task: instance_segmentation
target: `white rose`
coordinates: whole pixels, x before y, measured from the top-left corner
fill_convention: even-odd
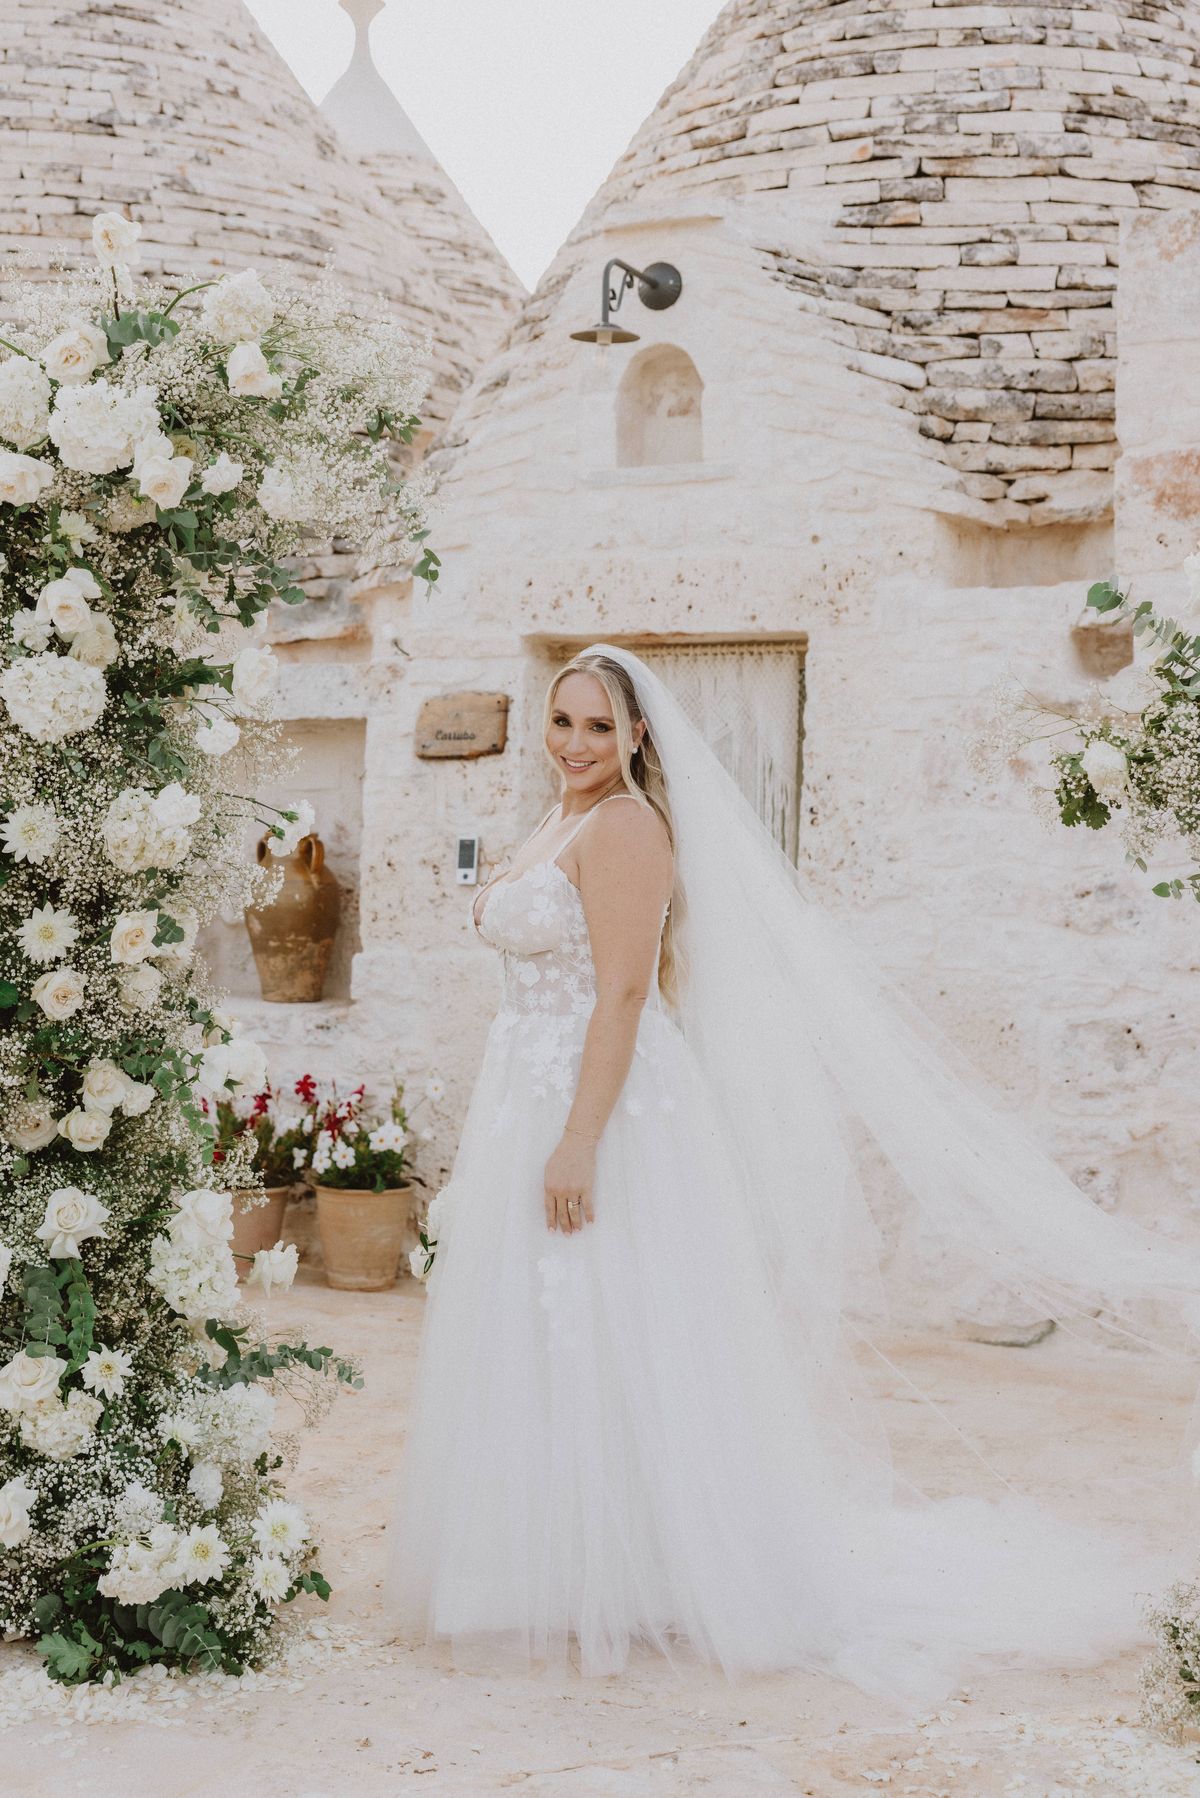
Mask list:
[[[43,1011],[46,1017],[56,1021],[61,1021],[73,1015],[82,1005],[85,989],[82,977],[75,969],[61,965],[42,974],[31,988],[31,996]]]
[[[117,981],[118,999],[123,1010],[130,1012],[151,1009],[157,1001],[162,987],[163,976],[160,970],[150,962],[144,963],[123,969]]]
[[[37,1491],[20,1476],[8,1480],[0,1489],[0,1547],[11,1549],[23,1545],[33,1532],[30,1511],[37,1498]]]
[[[266,704],[274,694],[277,680],[277,663],[274,653],[268,648],[247,647],[240,652],[234,660],[232,671],[232,697],[242,711],[254,711]]]
[[[240,727],[231,719],[222,716],[218,716],[197,726],[194,739],[196,747],[205,754],[215,758],[222,756],[236,746],[240,739]]]
[[[14,722],[39,742],[55,742],[93,728],[107,704],[107,688],[101,671],[84,663],[49,652],[29,656],[11,664],[0,678],[0,697]]]
[[[154,865],[157,831],[152,806],[152,795],[143,788],[124,788],[110,804],[101,828],[101,834],[109,860],[122,871],[128,873],[141,872]]]
[[[152,1084],[138,1082],[127,1077],[125,1097],[122,1102],[122,1108],[127,1116],[143,1116],[157,1096],[157,1090]]]
[[[236,344],[227,358],[226,369],[229,390],[232,394],[249,397],[278,398],[282,391],[282,381],[280,376],[272,372],[261,348],[256,342],[247,341]]]
[[[247,1284],[260,1286],[266,1298],[273,1289],[287,1290],[293,1284],[297,1268],[298,1252],[296,1245],[279,1242],[273,1248],[260,1250],[255,1255],[252,1269],[247,1279]]]
[[[43,1099],[23,1100],[15,1106],[7,1121],[4,1131],[5,1138],[13,1146],[24,1151],[34,1151],[48,1145],[58,1135],[58,1124],[49,1102]]]
[[[199,917],[192,908],[168,900],[169,909],[167,914],[184,933],[181,939],[157,946],[154,952],[160,963],[179,969],[189,965],[194,955],[199,926]]]
[[[60,384],[74,385],[87,381],[98,367],[111,360],[105,333],[91,322],[81,322],[62,331],[42,350],[41,361],[47,375]]]
[[[243,478],[244,465],[230,458],[226,452],[222,451],[214,462],[203,471],[200,478],[200,485],[204,492],[213,495],[222,495],[236,488]]]
[[[141,225],[115,211],[105,211],[95,216],[92,223],[91,238],[94,253],[102,266],[109,267],[131,263],[137,257],[136,244],[141,235]]]
[[[49,622],[61,637],[69,641],[88,624],[92,617],[91,609],[79,583],[68,575],[48,582],[40,591],[36,607],[36,616]]]
[[[188,1481],[188,1489],[200,1502],[206,1510],[214,1510],[220,1502],[223,1491],[223,1475],[220,1466],[215,1463],[202,1461],[195,1464],[190,1473]]]
[[[1114,744],[1102,738],[1095,738],[1088,745],[1081,759],[1083,769],[1096,792],[1102,800],[1119,800],[1128,790],[1128,762],[1125,753]]]
[[[68,1363],[55,1355],[32,1356],[20,1350],[0,1370],[0,1409],[11,1415],[19,1415],[48,1400],[57,1399],[60,1378],[67,1371]]]
[[[106,613],[93,613],[89,621],[72,639],[69,656],[92,668],[103,669],[111,665],[119,653],[119,646],[114,625]]]
[[[162,510],[169,510],[179,505],[190,483],[193,465],[191,458],[184,456],[163,457],[155,455],[147,457],[138,464],[135,471],[141,494]]]
[[[154,939],[158,926],[158,912],[148,910],[120,914],[110,934],[110,953],[113,962],[129,966],[140,964],[156,952]]]
[[[267,516],[280,522],[303,522],[305,515],[305,506],[292,476],[285,470],[275,465],[269,465],[263,471],[256,493],[258,503]]]
[[[94,1152],[103,1146],[111,1129],[111,1118],[103,1111],[85,1108],[74,1108],[60,1120],[58,1128],[61,1135],[68,1140],[76,1150],[83,1153]]]
[[[0,503],[22,506],[33,504],[54,480],[54,469],[42,460],[6,450],[0,450]]]
[[[82,1097],[85,1108],[111,1115],[114,1110],[123,1105],[129,1083],[128,1078],[116,1062],[109,1059],[94,1059],[86,1069],[82,1084]]]
[[[47,1252],[51,1258],[77,1259],[79,1242],[104,1234],[103,1226],[110,1213],[94,1195],[75,1187],[56,1189],[49,1195],[43,1222],[34,1234],[47,1245]]]
[[[21,451],[45,437],[48,428],[51,388],[46,375],[38,364],[26,356],[14,355],[0,363],[0,436]]]
[[[171,1224],[172,1232],[180,1242],[225,1243],[232,1234],[233,1226],[232,1198],[229,1192],[203,1188],[183,1193],[176,1201],[177,1213]]]
[[[227,276],[206,290],[202,303],[202,327],[218,341],[233,344],[241,340],[257,338],[275,319],[275,306],[256,271],[247,268],[235,275]]]

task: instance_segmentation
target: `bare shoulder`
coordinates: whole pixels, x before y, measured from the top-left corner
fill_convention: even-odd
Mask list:
[[[664,820],[650,803],[621,795],[601,803],[578,840],[581,863],[613,863],[625,869],[638,867],[656,871],[670,867],[673,859],[669,834]]]

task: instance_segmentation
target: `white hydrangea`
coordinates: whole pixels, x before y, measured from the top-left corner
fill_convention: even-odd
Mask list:
[[[77,472],[101,474],[132,466],[139,441],[160,429],[157,392],[150,386],[142,383],[130,390],[115,386],[102,376],[83,385],[59,387],[50,415],[49,434],[65,466]]]
[[[104,711],[107,700],[107,688],[102,672],[82,661],[43,651],[12,663],[0,678],[0,697],[14,722],[38,742],[55,742],[91,729]]]
[[[279,522],[303,522],[307,514],[307,508],[301,489],[292,473],[279,465],[270,464],[263,471],[256,492],[257,502],[267,516]]]
[[[0,363],[0,436],[21,452],[46,436],[48,427],[51,393],[50,381],[39,364],[26,356],[14,355]]]
[[[267,1058],[260,1046],[250,1038],[238,1035],[226,1043],[217,1043],[205,1050],[196,1079],[196,1085],[203,1091],[216,1097],[263,1092],[268,1082]]]
[[[201,1461],[192,1466],[187,1483],[189,1492],[208,1510],[215,1510],[222,1498],[224,1483],[222,1469],[215,1462]]]
[[[98,1582],[99,1592],[125,1605],[149,1604],[179,1583],[179,1570],[181,1534],[174,1525],[162,1521],[150,1528],[147,1541],[134,1540],[116,1547],[112,1553],[109,1567]]]
[[[133,1537],[149,1533],[162,1519],[163,1499],[158,1493],[140,1481],[132,1481],[114,1502],[112,1513],[113,1530],[116,1535]]]
[[[148,1280],[175,1312],[189,1319],[201,1319],[234,1311],[240,1301],[235,1262],[227,1241],[232,1229],[232,1207],[229,1195],[202,1190],[183,1195],[166,1233],[152,1239]]]
[[[194,1464],[209,1463],[221,1468],[250,1466],[268,1447],[277,1402],[261,1384],[239,1382],[224,1389],[195,1385],[183,1394],[175,1410],[159,1418],[158,1431],[165,1441],[175,1441],[188,1452]]]
[[[255,269],[246,269],[222,279],[206,290],[201,305],[201,321],[204,329],[220,343],[234,344],[249,339],[257,339],[275,320],[275,305]]]
[[[27,607],[18,607],[13,613],[10,627],[14,644],[35,652],[47,649],[54,634],[49,620],[38,616],[36,609]]]
[[[244,477],[244,465],[231,458],[226,451],[222,451],[215,460],[202,471],[200,478],[201,490],[208,494],[218,496],[234,490]]]
[[[55,1461],[72,1459],[91,1443],[104,1408],[100,1401],[84,1392],[72,1390],[64,1402],[57,1399],[47,1401],[25,1412],[21,1417],[20,1432],[22,1443],[33,1452]]]
[[[201,809],[200,800],[175,781],[154,794],[143,788],[124,788],[110,803],[100,831],[108,859],[123,872],[138,873],[152,867],[165,868],[177,866],[190,852],[189,826],[198,819]]]

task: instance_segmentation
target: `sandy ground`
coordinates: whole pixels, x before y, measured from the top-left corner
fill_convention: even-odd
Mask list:
[[[97,1706],[113,1714],[81,1722],[55,1693],[48,1708],[7,1730],[0,1748],[0,1791],[33,1795],[158,1793],[212,1797],[371,1798],[415,1786],[428,1795],[517,1791],[528,1798],[809,1795],[821,1798],[876,1792],[957,1798],[1060,1798],[1077,1793],[1143,1794],[1148,1798],[1200,1793],[1200,1747],[1161,1743],[1138,1726],[1137,1651],[1090,1670],[1051,1675],[991,1673],[935,1713],[899,1724],[851,1686],[810,1675],[759,1676],[733,1687],[708,1668],[680,1675],[644,1652],[621,1675],[585,1681],[573,1672],[514,1677],[456,1671],[443,1656],[387,1641],[377,1604],[392,1481],[414,1369],[424,1294],[410,1279],[382,1295],[338,1294],[304,1276],[293,1292],[271,1300],[272,1323],[361,1356],[368,1383],[306,1438],[292,1489],[322,1526],[333,1602],[304,1601],[310,1618],[291,1670],[263,1677],[250,1692],[217,1682],[170,1682],[171,1696]],[[1150,1544],[1169,1548],[1188,1529],[1189,1494],[1174,1467],[1192,1382],[1187,1367],[1052,1337],[1028,1350],[1009,1350],[929,1338],[891,1338],[885,1346],[1009,1476],[1057,1506],[1081,1505],[1099,1522],[1141,1528]],[[893,1373],[876,1361],[870,1375],[886,1411],[901,1468],[931,1491],[986,1491],[987,1476]],[[0,1699],[9,1714],[45,1686],[25,1646],[0,1649]]]

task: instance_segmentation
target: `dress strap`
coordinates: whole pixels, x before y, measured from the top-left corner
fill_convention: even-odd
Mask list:
[[[572,841],[590,817],[604,804],[615,799],[634,799],[634,795],[628,792],[622,792],[609,795],[587,810],[580,818],[569,832],[564,842],[560,845],[555,857],[556,860]]]

